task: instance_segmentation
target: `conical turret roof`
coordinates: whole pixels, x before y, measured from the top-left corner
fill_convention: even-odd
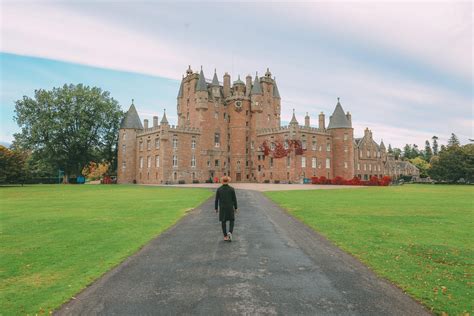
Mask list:
[[[166,110],[164,110],[164,113],[161,121],[160,122],[161,124],[165,124],[168,125],[169,123],[166,116]]]
[[[252,87],[251,94],[251,95],[262,94],[263,94],[262,90],[258,77],[257,73]]]
[[[213,78],[211,85],[214,86],[219,86],[219,82],[216,72],[216,70],[215,70]]]
[[[239,84],[244,85],[246,84],[240,79],[240,75],[238,75],[238,79],[237,80],[233,82],[233,85]]]
[[[350,128],[352,127],[350,121],[348,120],[346,115],[340,103],[338,97],[338,102],[332,115],[330,118],[329,124],[327,128],[329,129],[342,128]]]
[[[280,99],[280,96],[276,81],[276,78],[274,78],[273,94],[273,97],[276,98]]]
[[[177,98],[179,98],[183,97],[183,78],[182,81],[181,81],[179,90]]]
[[[199,76],[199,78],[196,87],[196,91],[207,91],[207,85],[206,83],[204,74],[202,69],[202,67]]]
[[[298,125],[298,122],[295,116],[295,109],[293,109],[293,113],[292,118],[290,122],[290,125]]]
[[[143,129],[143,126],[141,122],[135,107],[132,99],[132,103],[130,107],[122,121],[120,127],[122,129]]]
[[[385,149],[386,148],[382,139],[381,142],[379,146],[381,146],[379,147]]]

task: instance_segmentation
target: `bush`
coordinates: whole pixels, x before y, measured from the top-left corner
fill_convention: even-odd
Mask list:
[[[380,179],[376,176],[372,176],[369,181],[363,181],[359,178],[355,176],[355,177],[349,180],[343,179],[342,177],[338,176],[333,179],[328,179],[322,175],[320,178],[316,177],[311,177],[311,184],[322,184],[345,185],[353,185],[376,186],[387,186],[391,183],[392,179],[388,176],[384,176],[384,177]]]
[[[314,184],[319,184],[319,178],[314,176],[315,177],[311,177],[311,183]]]
[[[342,177],[338,176],[336,177],[335,178],[331,180],[331,184],[336,185],[343,185],[344,183],[344,179]]]

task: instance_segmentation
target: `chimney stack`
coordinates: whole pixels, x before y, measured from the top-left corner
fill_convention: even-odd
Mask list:
[[[323,112],[322,111],[319,115],[319,129],[324,130],[325,130],[325,116]]]
[[[153,127],[157,127],[158,125],[158,116],[153,116]]]
[[[148,129],[148,119],[144,119],[144,129]]]
[[[224,75],[223,90],[224,98],[230,96],[230,75],[226,72]]]
[[[308,112],[306,112],[305,121],[305,127],[310,127],[310,118],[308,114]]]
[[[252,85],[252,78],[250,74],[248,76],[247,74],[246,81],[246,91],[245,95],[248,96],[249,96],[251,91]]]

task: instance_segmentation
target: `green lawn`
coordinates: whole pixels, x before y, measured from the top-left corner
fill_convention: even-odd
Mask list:
[[[116,185],[37,185],[21,187],[0,187],[0,314],[7,315],[45,313],[61,305],[86,286],[139,249],[143,245],[178,221],[188,210],[198,205],[211,195],[211,191],[204,189],[195,189]]]
[[[474,186],[416,185],[406,185],[395,187],[375,187],[333,190],[327,190],[278,192],[267,192],[266,195],[286,209],[294,216],[325,236],[341,248],[357,257],[371,268],[379,275],[387,278],[437,313],[446,312],[451,316],[473,311],[473,267],[474,263],[473,222],[474,215],[473,208]]]

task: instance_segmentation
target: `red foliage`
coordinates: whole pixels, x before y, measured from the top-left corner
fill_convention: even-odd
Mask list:
[[[302,148],[302,143],[298,140],[289,140],[288,143],[288,149],[285,149],[283,143],[279,142],[274,142],[275,146],[275,150],[271,150],[266,141],[264,141],[261,147],[261,148],[264,152],[265,157],[271,154],[273,155],[271,156],[275,158],[279,158],[286,157],[294,148],[296,156],[297,155],[301,155],[304,153],[305,149]]]
[[[371,176],[369,181],[369,185],[374,186],[380,185],[379,184],[378,177],[376,176]]]
[[[319,184],[319,180],[318,177],[311,177],[311,183],[314,184]]]
[[[385,176],[379,181],[379,185],[384,186],[388,186],[391,182],[392,180],[390,176]]]
[[[319,179],[319,184],[326,184],[327,178],[325,176],[321,176]]]
[[[331,184],[336,185],[340,185],[344,184],[344,179],[342,177],[338,176],[336,177],[333,179],[332,178]]]

